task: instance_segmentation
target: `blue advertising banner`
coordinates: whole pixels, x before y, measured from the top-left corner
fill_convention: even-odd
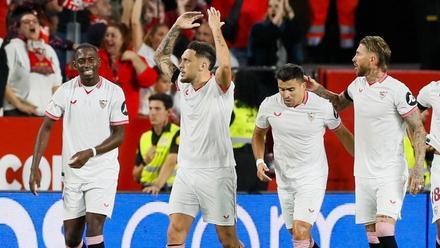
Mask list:
[[[28,193],[8,193],[2,192],[0,196],[0,247],[64,247],[64,242],[62,228],[62,202],[60,193],[41,193],[37,198]],[[168,207],[167,203],[169,195],[161,195],[154,197],[145,194],[133,193],[118,193],[112,218],[106,222],[104,235],[106,247],[161,248],[166,246],[166,234],[168,222]],[[285,228],[282,218],[277,194],[262,194],[260,195],[238,195],[237,199],[238,207],[238,234],[245,246],[254,248],[263,247],[275,248],[280,247],[292,247],[291,236]],[[354,224],[354,194],[336,194],[328,193],[325,198],[319,217],[313,229],[313,237],[322,248],[335,247],[367,247],[367,241],[363,226]],[[398,222],[396,231],[399,247],[434,247],[436,228],[431,222],[430,202],[427,194],[415,196],[407,196],[402,212],[402,220]],[[186,242],[186,247],[221,247],[216,235],[214,227],[203,222],[199,215],[195,220]]]

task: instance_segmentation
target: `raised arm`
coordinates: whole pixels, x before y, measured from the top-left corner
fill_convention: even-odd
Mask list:
[[[141,21],[142,6],[143,0],[135,0],[133,7],[131,18],[132,37],[133,47],[136,53],[137,52],[138,52],[143,42],[143,37],[144,35],[142,26]]]
[[[208,11],[208,23],[211,29],[213,34],[216,52],[216,56],[218,63],[218,67],[215,73],[216,80],[222,89],[228,89],[231,83],[232,77],[231,62],[229,50],[226,43],[221,30],[221,26],[225,23],[220,21],[220,12],[212,7]]]
[[[203,17],[203,13],[196,11],[192,12],[187,12],[180,16],[179,17],[169,31],[159,46],[156,50],[154,54],[154,58],[155,62],[159,68],[164,74],[168,80],[172,79],[173,75],[178,68],[172,63],[171,59],[171,55],[175,45],[177,39],[182,29],[189,29],[200,26],[199,22],[198,24],[193,22]]]
[[[304,79],[306,83],[307,89],[308,90],[330,101],[338,112],[352,105],[352,101],[345,96],[344,92],[339,94],[339,95],[326,89],[325,87],[320,84],[314,79],[309,76],[304,76]]]
[[[422,122],[420,113],[418,109],[414,111],[408,116],[403,119],[407,124],[410,129],[413,133],[413,138],[412,142],[414,149],[416,162],[414,167],[411,172],[409,180],[409,190],[411,194],[416,194],[422,191],[424,183],[424,171],[423,166],[425,158],[425,151],[426,153],[425,147],[426,133]]]
[[[39,130],[36,141],[34,149],[31,170],[29,182],[29,186],[31,191],[34,195],[37,195],[37,188],[40,188],[41,174],[39,170],[39,165],[42,157],[47,147],[50,135],[55,121],[47,117],[45,117],[43,122]]]

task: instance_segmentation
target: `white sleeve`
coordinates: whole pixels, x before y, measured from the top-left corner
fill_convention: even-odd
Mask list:
[[[341,124],[341,120],[339,115],[330,102],[326,101],[326,102],[323,106],[325,112],[324,113],[324,123],[327,128],[331,130],[337,129]]]
[[[432,106],[430,99],[430,93],[432,90],[430,86],[432,85],[432,81],[431,83],[425,86],[420,90],[418,95],[417,98],[417,102],[423,107],[427,108],[431,108]]]
[[[123,92],[122,89],[116,86],[114,90],[113,96],[112,96],[110,108],[111,108],[110,119],[110,124],[113,126],[127,124],[128,122],[128,112],[125,100],[125,97]]]
[[[403,117],[405,117],[409,115],[416,109],[417,101],[415,97],[412,94],[408,87],[402,83],[395,91],[394,94],[394,103],[398,113]]]
[[[267,128],[271,125],[270,124],[268,120],[268,112],[267,108],[268,102],[268,98],[267,98],[261,103],[256,119],[256,126],[263,129]]]
[[[49,103],[46,108],[45,115],[50,118],[54,120],[56,120],[60,119],[63,114],[65,110],[66,100],[65,87],[59,87],[52,97]]]

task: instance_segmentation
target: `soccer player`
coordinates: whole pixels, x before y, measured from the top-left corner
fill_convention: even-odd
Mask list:
[[[395,236],[395,224],[400,215],[400,213],[408,182],[410,193],[416,194],[422,190],[424,185],[423,166],[425,155],[425,132],[415,98],[406,85],[387,74],[387,70],[391,55],[390,49],[386,42],[379,36],[367,36],[361,40],[352,61],[354,65],[357,77],[343,93],[337,94],[329,91],[310,77],[306,77],[308,88],[317,94],[331,100],[338,112],[353,104],[354,108],[355,132],[355,162],[354,167],[356,202],[356,223],[365,225],[370,247],[397,247]],[[403,148],[403,142],[405,131],[405,123],[414,133],[413,147],[415,151],[416,163],[408,179],[408,168]]]
[[[311,237],[311,229],[320,211],[326,188],[328,172],[327,159],[324,146],[324,135],[326,128],[331,129],[350,154],[353,154],[354,146],[353,136],[342,123],[340,118],[329,101],[307,91],[302,67],[292,64],[286,64],[275,73],[278,83],[279,93],[266,98],[260,106],[252,139],[252,145],[257,165],[257,176],[263,181],[272,180],[264,173],[269,170],[263,159],[264,155],[264,137],[271,126],[274,144],[274,162],[278,188],[278,194],[286,227],[293,236],[293,243],[295,248],[319,247]]]
[[[124,124],[128,124],[128,116],[123,89],[98,75],[98,70],[100,63],[96,48],[89,44],[81,44],[75,51],[73,65],[80,75],[63,84],[54,94],[46,110],[45,117],[38,134],[34,151],[29,184],[32,193],[37,195],[37,189],[40,185],[41,175],[38,167],[42,156],[47,146],[50,134],[55,121],[63,118],[62,172],[64,185],[63,192],[64,226],[65,246],[70,247],[86,247],[82,239],[85,227],[87,223],[86,237],[87,247],[92,248],[104,247],[103,227],[106,217],[110,218],[113,210],[119,170],[118,155],[117,147],[121,144],[124,136]]]
[[[143,191],[151,194],[156,195],[161,191],[170,191],[175,177],[175,172],[177,161],[177,157],[179,138],[179,127],[173,123],[169,123],[169,118],[173,104],[172,97],[163,93],[158,94],[154,94],[149,97],[149,117],[152,127],[150,130],[142,134],[139,142],[139,146],[133,171],[133,175],[136,181],[141,183]]]
[[[200,26],[195,21],[204,16],[199,12],[186,12],[178,18],[156,51],[155,60],[160,69],[175,83],[180,93],[181,118],[180,141],[178,156],[179,167],[170,196],[170,223],[168,229],[168,246],[173,248],[184,247],[187,235],[196,215],[201,210],[204,221],[216,225],[216,230],[221,244],[225,247],[242,247],[236,235],[236,183],[235,164],[229,130],[229,125],[234,103],[234,84],[230,82],[232,73],[230,64],[229,51],[221,32],[220,12],[212,8],[208,10],[208,22],[213,34],[215,42],[215,49],[207,43],[201,42],[191,42],[182,55],[179,70],[171,61],[170,56],[181,30]],[[218,67],[213,76],[210,71],[214,65],[217,57]]]
[[[417,98],[419,110],[423,112],[429,108],[433,108],[433,113],[432,115],[430,133],[427,138],[427,143],[433,147],[434,151],[434,156],[431,167],[431,201],[432,205],[433,213],[432,223],[436,222],[437,228],[436,248],[440,248],[440,240],[439,236],[440,224],[440,215],[439,211],[440,205],[440,112],[440,101],[439,97],[440,91],[440,81],[434,81],[421,89]]]

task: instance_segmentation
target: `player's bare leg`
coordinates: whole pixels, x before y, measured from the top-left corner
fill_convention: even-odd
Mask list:
[[[293,223],[293,228],[289,230],[293,237],[293,247],[298,248],[303,248],[301,247],[307,248],[311,247],[315,248],[319,248],[319,247],[316,242],[312,239],[311,235],[311,231],[312,225],[306,222],[298,220],[294,220]]]
[[[167,242],[167,247],[174,248],[181,248],[185,247],[185,241],[191,226],[194,220],[195,219],[191,216],[185,214],[175,213],[170,215],[170,223],[168,227]]]
[[[380,215],[379,214],[376,218],[376,232],[382,248],[396,248],[398,247],[395,239],[395,225],[396,221],[392,218],[388,216]]]
[[[85,226],[85,222],[86,220],[85,216],[83,216],[78,218],[66,220],[65,219],[63,224],[64,230],[65,243],[66,247],[75,248],[79,247],[77,248],[85,247],[83,243],[83,242],[82,238]]]
[[[103,231],[104,223],[106,219],[106,215],[99,214],[93,213],[86,213],[86,219],[87,227],[86,234],[87,246],[90,248],[103,248],[104,246],[104,242]]]
[[[371,223],[365,225],[367,236],[368,241],[369,245],[370,248],[380,248],[380,242],[377,235],[376,228],[376,223]]]
[[[224,248],[241,248],[245,246],[239,241],[239,240],[237,236],[236,227],[236,225],[232,226],[226,226],[216,225],[216,229],[219,240]]]

